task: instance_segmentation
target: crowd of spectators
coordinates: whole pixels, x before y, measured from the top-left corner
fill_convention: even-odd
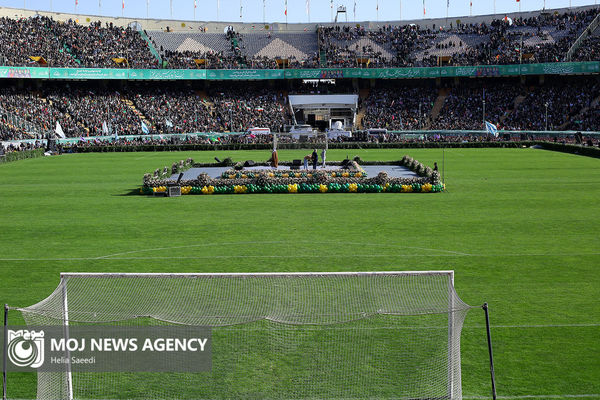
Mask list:
[[[365,114],[362,120],[362,125],[364,129],[375,128],[384,128],[390,130],[415,130],[424,128],[438,94],[438,92],[436,88],[420,87],[413,88],[407,87],[398,88],[373,89],[363,103]]]
[[[595,36],[590,36],[585,39],[581,45],[574,54],[572,58],[573,61],[596,61],[600,60],[600,38],[598,35],[599,31]]]
[[[362,26],[346,26],[320,27],[317,31],[318,49],[325,53],[327,67],[397,67],[450,65],[481,65],[563,61],[570,47],[598,13],[598,9],[592,9],[562,13],[544,13],[528,18],[503,18],[477,24],[451,23],[447,26],[420,27],[416,25],[385,25],[371,30]],[[111,23],[92,22],[85,25],[75,20],[59,21],[43,16],[15,19],[0,17],[0,61],[7,66],[47,65],[57,67],[162,68],[143,36],[135,29],[116,26]],[[217,52],[163,51],[166,68],[194,68],[227,69],[250,68],[261,69],[282,67],[275,58],[247,54],[245,40],[254,40],[230,29],[223,34],[231,49]],[[592,34],[575,55],[574,60],[598,60],[600,37]],[[310,68],[321,66],[320,54],[314,53],[301,60],[290,57],[285,68]],[[451,50],[447,59],[439,60],[440,50]],[[195,60],[204,60],[198,64]]]
[[[125,103],[119,92],[106,90],[96,90],[76,88],[72,89],[67,87],[48,91],[47,100],[51,102],[53,107],[65,117],[66,122],[60,121],[63,130],[71,136],[99,136],[112,134],[116,129],[118,134],[141,134],[140,116],[129,106]]]
[[[493,20],[489,23],[453,25],[423,29],[416,25],[398,26],[386,25],[375,30],[366,30],[363,26],[325,27],[319,29],[319,49],[326,52],[328,67],[354,67],[361,66],[360,59],[370,58],[369,67],[393,67],[438,66],[441,62],[445,65],[478,65],[515,64],[533,62],[555,62],[562,61],[573,43],[599,12],[596,8],[577,12],[569,12],[557,15],[541,13],[537,16],[528,18],[505,18]],[[444,60],[440,60],[435,50],[453,48],[452,55]],[[380,47],[376,49],[371,46],[360,46],[357,42],[364,37]],[[479,43],[468,45],[461,38],[475,37]],[[598,37],[589,38],[590,46],[597,46]],[[459,40],[441,41],[451,36],[457,36]]]
[[[140,68],[145,69],[160,68],[159,61],[151,52],[148,44],[138,32],[129,27],[125,28],[116,26],[107,22],[103,28],[101,22],[93,22],[87,26],[81,25],[74,21],[69,21],[65,24],[65,31],[59,38],[65,45],[69,47],[84,67],[117,68]]]
[[[20,90],[10,87],[0,90],[0,96],[1,128],[0,137],[5,140],[12,139],[26,139],[39,138],[40,132],[52,130],[57,120],[65,120],[66,124],[67,119],[37,92],[33,91]],[[32,132],[32,130],[37,131],[37,133]]]
[[[4,17],[0,19],[0,61],[3,65],[14,66],[88,67],[121,68],[159,68],[159,61],[153,56],[147,43],[138,32],[129,27],[125,28],[116,26],[111,23],[106,23],[104,27],[100,22],[92,22],[86,26],[72,20],[61,22],[42,15],[28,18],[13,19]],[[30,57],[39,58],[35,60]]]
[[[448,130],[483,130],[484,104],[485,99],[485,119],[500,124],[505,114],[509,113],[513,109],[516,97],[522,94],[522,89],[514,84],[504,83],[486,87],[467,87],[453,88],[447,96],[443,106],[437,118],[431,123],[431,129]]]
[[[289,123],[290,119],[288,108],[286,105],[287,99],[282,92],[276,92],[272,90],[257,87],[252,90],[229,89],[214,94],[212,98],[214,102],[214,112],[213,117],[225,130],[242,132],[252,127],[258,127],[269,128],[275,132],[281,131],[283,126]]]
[[[0,18],[0,61],[2,65],[13,66],[34,66],[43,65],[43,62],[37,63],[31,57],[42,57],[49,66],[74,67],[80,66],[74,57],[61,41],[59,36],[65,33],[63,25],[48,17],[38,16],[40,17],[13,19],[5,17]]]
[[[546,130],[546,124],[548,130],[556,130],[565,129],[569,122],[574,118],[585,108],[589,107],[594,99],[598,97],[599,84],[594,81],[585,80],[576,82],[558,82],[551,85],[530,88],[525,98],[514,111],[508,115],[503,124],[508,129],[533,130]]]
[[[292,121],[287,95],[283,89],[267,88],[257,83],[247,83],[243,85],[225,85],[203,90],[168,86],[144,86],[125,88],[119,90],[91,88],[81,84],[42,87],[38,89],[17,89],[11,86],[0,89],[0,140],[38,139],[55,130],[58,121],[67,137],[93,136],[212,132],[246,132],[250,128],[268,128],[273,132],[282,132]],[[594,77],[565,79],[540,85],[523,86],[517,81],[489,81],[471,82],[462,86],[438,89],[428,83],[414,86],[374,87],[360,102],[356,129],[384,128],[390,131],[415,130],[482,130],[483,126],[485,99],[485,119],[497,125],[500,129],[540,131],[547,130],[600,130],[600,84]]]

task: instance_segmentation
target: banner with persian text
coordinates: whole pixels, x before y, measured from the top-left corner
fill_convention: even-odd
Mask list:
[[[186,69],[121,69],[99,68],[52,68],[30,67],[0,67],[0,78],[27,79],[36,79],[95,80],[99,79],[116,80],[241,80],[308,79],[420,79],[455,77],[501,77],[525,75],[563,75],[600,73],[600,61],[590,62],[568,62],[533,64],[468,66],[430,67],[390,68],[364,68],[284,69],[270,69],[258,70],[248,69],[226,70]]]

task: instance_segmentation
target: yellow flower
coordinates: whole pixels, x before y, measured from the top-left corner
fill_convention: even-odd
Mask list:
[[[291,193],[297,193],[298,189],[298,185],[296,184],[289,184],[288,187],[288,192]]]
[[[331,176],[334,177],[336,177],[336,173],[334,172],[332,172]]]
[[[214,186],[210,185],[212,186],[208,186],[208,194],[213,194],[215,190]]]
[[[412,192],[413,190],[411,185],[402,185],[402,187],[401,192],[406,193]]]
[[[274,177],[275,176],[274,173],[269,173],[268,176],[270,177]]]
[[[247,177],[247,175],[246,174],[242,174],[241,177],[241,178],[246,179]]]
[[[432,185],[429,183],[425,183],[427,184],[422,185],[422,192],[431,192],[432,190]]]
[[[208,194],[208,189],[205,185],[201,190],[202,194]]]
[[[349,177],[349,173],[348,172],[344,172],[343,174],[342,172],[342,177]]]
[[[282,175],[283,178],[288,178],[289,176],[289,174],[287,173],[285,173],[283,174]]]
[[[244,185],[240,186],[241,185],[237,185],[235,186],[234,187],[234,192],[239,194],[243,194],[246,193],[247,189],[248,188]]]
[[[349,186],[349,192],[357,192],[358,185],[355,183],[351,183]]]
[[[355,177],[362,177],[362,173],[361,172],[357,172],[355,175]]]
[[[295,173],[295,177],[298,178],[302,175],[299,173]]]
[[[235,177],[235,175],[229,175],[229,177],[228,175],[229,179],[234,179]]]
[[[324,193],[328,191],[328,187],[326,185],[322,184],[319,187],[319,191],[322,193]]]

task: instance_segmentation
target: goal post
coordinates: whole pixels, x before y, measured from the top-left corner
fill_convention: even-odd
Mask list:
[[[460,331],[470,306],[463,302],[454,289],[454,271],[401,271],[394,272],[232,273],[62,273],[58,288],[49,296],[34,306],[19,308],[28,326],[62,325],[67,335],[71,326],[203,326],[212,329],[212,366],[210,371],[193,373],[139,373],[113,372],[83,373],[68,368],[64,373],[38,372],[37,399],[118,399],[125,392],[130,399],[227,399],[234,398],[279,399],[356,399],[360,398],[401,399],[461,399]]]

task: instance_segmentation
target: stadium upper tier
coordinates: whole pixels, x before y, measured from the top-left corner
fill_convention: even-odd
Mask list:
[[[589,6],[568,10],[556,10],[496,16],[480,16],[467,18],[380,23],[303,25],[299,24],[239,24],[136,20],[44,13],[2,8],[0,14],[0,62],[7,66],[27,66],[123,68],[153,69],[158,68],[183,69],[257,69],[339,67],[353,68],[434,66],[445,65],[487,65],[556,62],[565,60],[572,53],[571,60],[598,60],[600,34],[595,30],[599,8]]]

